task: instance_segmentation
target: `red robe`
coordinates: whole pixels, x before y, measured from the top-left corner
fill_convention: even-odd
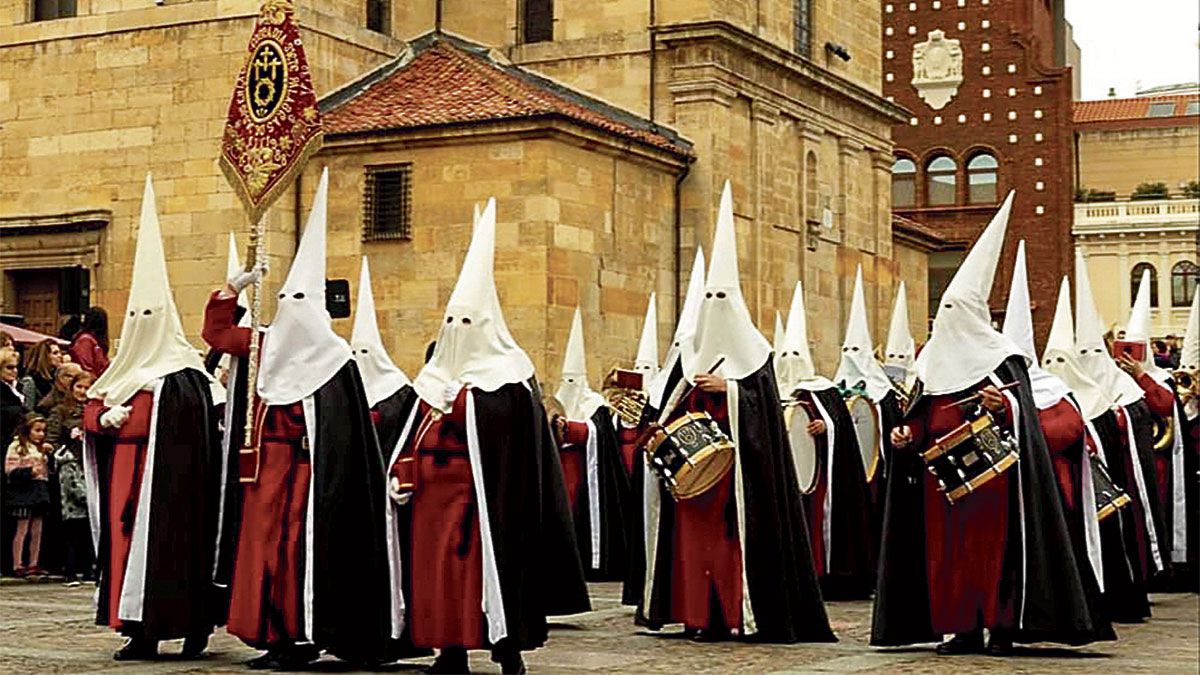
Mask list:
[[[932,627],[936,633],[964,633],[980,628],[1011,628],[1015,625],[1012,599],[1001,589],[1010,514],[1009,483],[1015,467],[983,485],[952,506],[939,490],[936,478],[929,472],[924,473],[924,513],[926,536],[926,559]],[[958,405],[944,406],[990,383],[985,381],[959,393],[931,396],[927,406],[928,414],[907,423],[913,434],[912,448],[919,453],[928,449],[936,439],[964,423],[967,419]],[[997,423],[1011,430],[1012,413],[1006,398],[1004,413],[995,415]]]
[[[107,600],[107,626],[119,631],[123,625],[118,616],[122,587],[131,546],[134,523],[151,429],[151,422],[154,396],[152,392],[140,391],[126,405],[131,408],[130,415],[123,425],[115,429],[102,427],[98,419],[109,409],[101,400],[90,399],[85,406],[83,419],[85,432],[92,434],[103,434],[114,438],[113,451],[109,475],[101,477],[109,485],[107,511],[100,516],[108,519],[109,551],[99,551],[99,557],[107,556],[106,573],[109,577]]]
[[[812,492],[805,496],[804,503],[806,511],[808,531],[815,572],[819,579],[826,575],[826,560],[827,556],[824,537],[825,501],[829,486],[827,469],[829,465],[828,430],[826,432],[814,438],[816,450],[820,458],[818,465],[818,474]],[[798,388],[795,396],[810,413],[811,419],[825,421],[817,413],[812,392]]]
[[[1128,435],[1129,418],[1124,408],[1118,405],[1114,410],[1123,449],[1118,460],[1123,464],[1124,475],[1129,477],[1129,485],[1123,487],[1131,499],[1129,508],[1137,542],[1138,556],[1135,562],[1139,565],[1141,579],[1149,579],[1155,574],[1150,552],[1149,535],[1146,525],[1146,512],[1148,505],[1144,502],[1136,484],[1134,463],[1138,462],[1138,448],[1129,446]]]
[[[459,392],[450,413],[434,415],[430,406],[422,401],[417,410],[418,426],[406,441],[389,473],[400,481],[402,491],[411,491],[411,519],[408,567],[412,576],[411,595],[408,599],[409,630],[413,644],[421,648],[461,647],[475,650],[485,646],[484,621],[481,607],[483,594],[482,555],[477,506],[466,434],[466,388]]]
[[[1135,380],[1145,393],[1145,399],[1152,414],[1160,420],[1169,420],[1175,413],[1175,394],[1148,374],[1144,372]],[[1154,488],[1157,492],[1159,505],[1166,509],[1173,503],[1171,492],[1171,468],[1172,452],[1154,452],[1155,480],[1156,484]],[[1165,550],[1169,548],[1165,541],[1159,543]]]
[[[260,438],[257,481],[242,483],[241,519],[231,588],[227,631],[252,646],[265,647],[283,641],[293,641],[303,637],[301,589],[303,581],[301,574],[302,541],[305,530],[311,466],[309,451],[305,444],[306,426],[302,404],[268,406],[263,413],[261,400],[256,399],[255,432]],[[241,359],[248,356],[252,330],[235,325],[236,296],[223,298],[214,292],[206,307],[202,338],[216,350]]]
[[[638,449],[637,442],[641,434],[642,430],[639,426],[629,427],[623,422],[618,420],[617,425],[617,434],[622,461],[627,475],[632,481],[634,466],[634,462],[637,461]]]
[[[568,420],[560,442],[559,454],[562,467],[569,505],[573,515],[578,505],[580,490],[586,491],[587,469],[586,448],[589,430],[586,422]]]
[[[682,623],[690,629],[733,628],[742,625],[742,565],[734,493],[734,470],[731,470],[705,494],[675,503],[672,538],[671,623]],[[680,404],[679,411],[708,413],[726,434],[730,433],[725,394],[703,392],[697,388],[692,390]],[[713,616],[710,610],[715,606],[720,610],[722,616]]]
[[[1070,451],[1076,448],[1084,434],[1084,422],[1079,412],[1069,400],[1065,398],[1054,405],[1038,411],[1039,419],[1051,458],[1057,480],[1064,502],[1064,509],[1069,519],[1077,516],[1079,493],[1082,483],[1082,457]]]

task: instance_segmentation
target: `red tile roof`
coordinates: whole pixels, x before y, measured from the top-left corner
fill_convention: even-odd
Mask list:
[[[917,245],[931,252],[950,249],[953,242],[937,229],[893,212],[891,215],[893,236]]]
[[[1200,94],[1174,95],[1118,99],[1114,98],[1088,101],[1078,101],[1074,103],[1074,123],[1118,121],[1144,119],[1163,119],[1159,117],[1147,117],[1151,103],[1175,102],[1174,116],[1184,116],[1187,102],[1200,100]]]
[[[446,34],[430,33],[410,43],[410,51],[321,100],[326,135],[363,133],[530,118],[559,118],[668,151],[683,157],[693,156],[691,144],[672,131],[633,114],[587,96],[517,66],[495,61],[486,48]]]

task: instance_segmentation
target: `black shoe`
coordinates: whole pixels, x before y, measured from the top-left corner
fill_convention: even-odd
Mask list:
[[[690,638],[693,642],[702,643],[713,643],[722,641],[728,638],[729,632],[721,629],[705,628],[694,632]]]
[[[202,657],[208,645],[210,635],[207,634],[190,636],[185,639],[183,645],[181,652],[181,658],[186,659],[196,659]]]
[[[942,655],[954,655],[977,654],[984,652],[984,646],[981,631],[974,631],[969,633],[957,634],[949,640],[938,645],[936,649],[937,654]]]
[[[279,652],[273,648],[254,658],[246,662],[246,666],[250,669],[258,670],[273,669],[278,666],[278,662]]]
[[[520,652],[507,656],[501,660],[500,665],[502,674],[520,675],[527,672],[523,659]]]
[[[303,669],[320,658],[320,649],[311,643],[303,645],[291,645],[282,650],[277,659],[276,670],[286,671]]]
[[[446,675],[470,674],[467,650],[460,648],[441,649],[433,664],[423,672],[428,673]]]
[[[1000,657],[1012,655],[1014,648],[1013,642],[1010,635],[1005,631],[992,631],[988,643],[987,650],[987,654]]]
[[[123,647],[114,653],[113,659],[117,661],[152,660],[158,658],[157,649],[158,645],[157,641],[140,638],[129,638]]]

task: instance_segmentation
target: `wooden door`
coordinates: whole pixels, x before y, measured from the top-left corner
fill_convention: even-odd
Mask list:
[[[16,312],[24,316],[26,328],[49,335],[57,335],[60,322],[59,307],[59,271],[55,269],[22,271],[14,273],[16,292]]]

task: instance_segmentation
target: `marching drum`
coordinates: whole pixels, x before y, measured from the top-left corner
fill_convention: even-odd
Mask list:
[[[803,494],[811,494],[815,489],[820,478],[821,457],[816,440],[807,430],[807,426],[814,418],[805,405],[797,403],[790,403],[785,408],[785,418],[791,450],[800,489]]]
[[[879,420],[879,414],[876,406],[869,398],[859,395],[853,395],[847,399],[846,403],[860,450],[867,482],[871,483],[875,479],[879,463],[881,443]]]
[[[1119,487],[1114,484],[1104,463],[1097,456],[1091,456],[1090,460],[1093,491],[1097,510],[1097,518],[1101,521],[1128,505],[1131,501],[1130,497]]]
[[[964,423],[938,439],[921,455],[929,471],[937,478],[939,489],[949,502],[953,504],[1009,469],[1019,460],[1019,446],[1007,430],[995,424],[990,414],[984,412],[981,416]]]
[[[730,469],[734,460],[734,445],[707,413],[688,412],[664,427],[655,427],[651,432],[645,448],[649,467],[664,483],[676,501],[685,500],[702,494],[718,482]]]

